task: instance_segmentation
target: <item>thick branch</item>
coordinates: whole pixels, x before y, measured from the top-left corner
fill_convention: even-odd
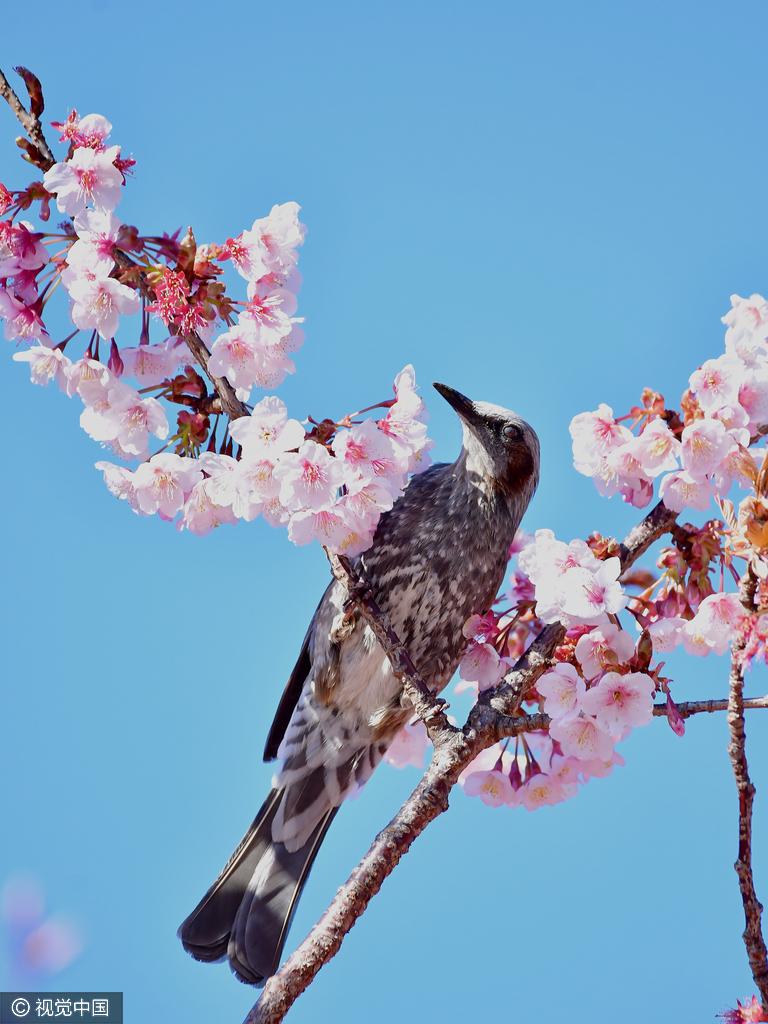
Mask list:
[[[45,138],[39,118],[27,110],[1,70],[0,71],[0,96],[5,100],[31,140],[43,158],[42,162],[37,165],[46,171],[56,160]]]
[[[746,636],[742,636],[732,647],[728,720],[730,739],[728,751],[737,787],[739,803],[739,826],[738,857],[734,866],[738,877],[745,918],[743,937],[754,981],[760,993],[763,1007],[768,1009],[768,953],[761,929],[762,906],[757,897],[752,870],[752,813],[755,789],[750,777],[745,748],[745,731],[744,710],[748,703],[743,696],[744,677],[743,658]],[[754,599],[757,580],[749,567],[741,580],[740,595],[745,608],[750,614],[754,609]]]
[[[490,691],[475,706],[463,731],[441,731],[430,765],[422,780],[389,824],[378,835],[367,853],[338,892],[326,911],[307,937],[276,974],[268,980],[260,999],[247,1017],[246,1024],[279,1024],[294,1002],[308,986],[322,967],[338,952],[346,935],[364,912],[373,897],[414,841],[434,819],[447,809],[450,792],[461,772],[479,752],[495,742],[499,715],[513,715],[518,709],[523,696],[550,663],[555,649],[565,631],[563,626],[556,624],[546,627],[502,684]],[[675,515],[660,502],[628,536],[621,550],[622,568],[626,569],[675,523]]]

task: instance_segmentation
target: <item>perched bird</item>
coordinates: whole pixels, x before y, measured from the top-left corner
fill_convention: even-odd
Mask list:
[[[358,617],[350,628],[338,630],[347,596],[344,586],[334,580],[326,590],[311,621],[300,654],[281,699],[265,746],[265,760],[282,759],[274,787],[226,867],[178,931],[184,947],[199,960],[214,961],[226,955],[235,974],[246,983],[261,984],[276,970],[296,903],[325,833],[344,798],[368,779],[411,712],[388,660],[369,627]],[[539,441],[533,429],[513,412],[491,404],[472,401],[448,386],[434,385],[459,416],[463,429],[463,447],[455,463],[435,465],[412,479],[402,497],[381,517],[372,546],[358,560],[383,612],[407,648],[424,681],[436,692],[445,687],[458,665],[465,642],[461,628],[472,613],[486,612],[495,600],[505,572],[511,542],[539,481]]]

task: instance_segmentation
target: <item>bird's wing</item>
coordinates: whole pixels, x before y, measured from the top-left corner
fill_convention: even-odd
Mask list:
[[[301,694],[303,686],[311,670],[310,644],[313,630],[320,610],[332,585],[331,583],[323,595],[311,620],[303,641],[298,658],[281,696],[265,745],[263,757],[264,761],[274,761]]]

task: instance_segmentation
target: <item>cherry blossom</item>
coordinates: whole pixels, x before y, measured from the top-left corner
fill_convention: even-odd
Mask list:
[[[623,675],[616,672],[606,672],[598,682],[587,691],[582,700],[582,709],[589,715],[593,716],[601,727],[617,740],[622,738],[634,727],[647,724],[651,719],[653,711],[653,698],[654,682],[646,673],[632,672]]]
[[[679,471],[668,475],[663,478],[660,488],[660,497],[671,510],[679,512],[686,508],[705,510],[709,507],[715,491],[710,480],[694,479],[687,471]]]
[[[83,277],[72,282],[68,289],[73,300],[71,315],[76,326],[82,330],[92,329],[97,331],[102,338],[109,339],[115,336],[118,330],[120,315],[129,315],[138,312],[140,301],[136,292],[112,278],[100,278],[90,279]]]
[[[334,459],[322,445],[310,440],[304,442],[296,453],[286,453],[275,468],[275,477],[280,483],[280,501],[286,509],[293,510],[309,509],[313,511],[327,510],[333,503],[344,480],[344,470],[338,459]]]
[[[610,759],[613,749],[613,737],[595,719],[578,713],[574,713],[561,718],[553,719],[550,728],[550,734],[559,744],[563,754],[581,761],[595,761],[606,762]]]
[[[733,446],[733,440],[722,423],[715,419],[705,419],[696,421],[684,429],[682,436],[682,460],[684,468],[693,480],[701,480],[715,472]]]
[[[33,340],[44,341],[50,340],[48,333],[39,314],[34,307],[27,305],[10,292],[7,288],[0,287],[0,315],[4,320],[4,333],[7,340],[21,339],[27,341]]]
[[[66,391],[68,382],[67,373],[71,361],[58,349],[39,345],[32,348],[16,352],[13,356],[14,361],[29,363],[32,383],[46,387],[51,381],[55,381],[62,390]]]
[[[114,266],[114,252],[122,224],[111,212],[86,210],[75,216],[74,223],[77,239],[67,252],[66,258],[68,266],[81,273],[86,270],[98,277],[108,277]]]
[[[488,771],[474,771],[465,776],[463,783],[464,792],[469,796],[478,796],[486,806],[497,807],[504,805],[512,805],[517,802],[517,795],[507,774],[499,768],[494,768]]]
[[[159,513],[163,517],[172,518],[179,512],[195,485],[202,480],[202,474],[194,460],[166,452],[156,455],[139,466],[133,475],[133,483],[137,505],[141,511],[147,514]]]
[[[536,685],[539,694],[544,698],[543,706],[544,712],[554,719],[564,717],[580,710],[586,689],[584,680],[570,663],[559,663],[550,671],[541,676]]]
[[[419,768],[423,767],[425,755],[430,745],[426,730],[422,721],[415,720],[407,723],[399,731],[385,753],[385,760],[394,767],[400,768],[410,765]]]
[[[508,667],[505,661],[501,659],[495,648],[490,643],[473,643],[461,660],[458,668],[460,679],[471,687],[483,690],[493,686],[500,681]],[[456,693],[462,692],[466,687],[457,686]]]
[[[246,457],[254,459],[274,459],[280,454],[298,448],[304,442],[305,430],[296,419],[289,419],[285,404],[276,396],[267,396],[254,406],[250,416],[239,418],[231,423],[230,432],[232,436],[242,447]]]
[[[120,201],[123,176],[114,163],[119,154],[119,146],[113,146],[103,151],[85,147],[77,148],[67,161],[56,163],[45,173],[43,181],[47,190],[55,194],[59,211],[71,216],[82,213],[88,205],[99,211],[112,211]]]
[[[586,679],[592,679],[602,671],[611,667],[628,661],[634,653],[634,642],[629,634],[610,623],[605,623],[580,637],[576,645],[575,654]]]
[[[576,415],[571,421],[570,430],[573,441],[574,467],[582,474],[592,476],[598,471],[601,460],[613,450],[630,441],[633,436],[629,430],[615,421],[612,408],[602,403],[595,412],[587,412]]]

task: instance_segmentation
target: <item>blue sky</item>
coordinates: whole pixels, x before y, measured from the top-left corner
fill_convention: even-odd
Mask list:
[[[220,3],[205,12],[177,4],[74,0],[66,7],[39,0],[33,26],[5,19],[1,66],[27,64],[43,78],[51,118],[75,108],[104,113],[139,164],[119,212],[151,233],[192,223],[199,240],[222,240],[282,200],[299,200],[309,232],[301,258],[307,343],[281,393],[295,416],[337,414],[386,396],[395,372],[412,360],[422,383],[441,379],[470,395],[514,407],[535,425],[543,443],[542,483],[525,522],[568,538],[592,531],[623,535],[637,512],[601,498],[571,467],[567,426],[572,415],[604,401],[624,411],[647,383],[676,399],[697,364],[722,350],[722,316],[730,293],[768,290],[765,250],[765,47],[768,12],[761,3],[390,3]],[[132,515],[108,495],[92,466],[100,451],[79,429],[74,404],[26,384],[26,370],[6,359],[1,378],[5,412],[2,609],[4,665],[0,770],[6,780],[0,879],[24,869],[43,879],[53,909],[75,915],[87,936],[86,952],[51,987],[125,991],[126,1021],[239,1022],[255,997],[223,967],[200,966],[184,955],[173,934],[251,820],[272,774],[259,757],[273,708],[328,572],[320,550],[299,549],[258,521],[199,539]],[[330,965],[292,1011],[291,1021],[455,1020],[513,1013],[517,1018],[587,1022],[705,1021],[753,989],[740,939],[742,924],[735,875],[736,805],[723,716],[694,720],[681,741],[659,720],[623,744],[626,767],[585,787],[575,801],[536,813],[488,809],[456,792],[450,810],[419,840]],[[418,777],[382,768],[361,797],[341,813],[322,850],[288,941],[297,943]],[[755,828],[756,882],[766,897],[768,720],[750,719],[751,761],[759,790]],[[724,695],[726,661],[678,659],[672,663],[679,699]],[[453,459],[460,435],[450,410],[427,388],[437,459]],[[10,114],[0,112],[0,178],[11,187],[25,182]],[[766,691],[766,671],[758,669],[748,683],[752,694]]]

